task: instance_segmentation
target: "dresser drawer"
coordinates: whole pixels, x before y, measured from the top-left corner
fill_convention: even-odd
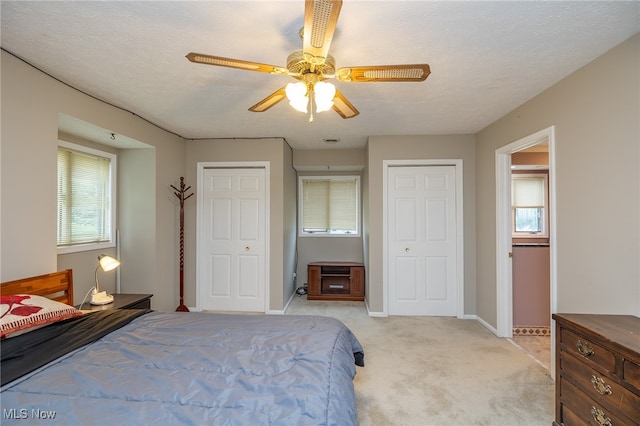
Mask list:
[[[562,415],[562,422],[559,426],[569,426],[582,425],[586,422],[579,417],[569,406],[563,404],[561,405]],[[554,425],[558,425],[558,423],[554,423]]]
[[[631,391],[616,383],[608,377],[604,376],[599,372],[565,352],[561,352],[561,368],[567,377],[572,378],[582,390],[589,397],[610,411],[618,412],[632,419],[640,424],[640,396],[634,395]]]
[[[350,277],[338,277],[322,277],[321,282],[321,290],[322,294],[350,294],[351,290],[350,285]]]
[[[623,380],[634,387],[636,390],[640,391],[640,365],[626,359],[623,364]]]
[[[613,426],[628,425],[638,425],[630,420],[619,417],[610,410],[588,397],[575,386],[564,378],[560,378],[561,408],[561,425],[569,426],[585,424],[592,425],[604,425]]]
[[[615,372],[615,354],[611,351],[593,342],[584,336],[580,336],[566,329],[562,329],[561,334],[561,350],[570,353],[593,366],[597,366],[600,370],[604,369],[608,372]]]

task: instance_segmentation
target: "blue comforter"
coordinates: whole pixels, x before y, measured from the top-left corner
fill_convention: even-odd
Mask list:
[[[350,330],[339,321],[328,317],[306,316],[251,316],[197,313],[171,313],[151,312],[86,346],[5,387],[1,393],[2,424],[26,424],[48,418],[46,424],[83,425],[173,425],[345,425],[356,424],[355,401],[353,381],[356,372],[354,363],[363,355],[362,347]]]

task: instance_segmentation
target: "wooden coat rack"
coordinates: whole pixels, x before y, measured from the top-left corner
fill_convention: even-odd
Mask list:
[[[180,187],[179,189],[172,185],[171,186],[175,191],[174,193],[180,202],[180,244],[179,248],[180,252],[179,258],[180,262],[179,278],[180,284],[180,303],[176,310],[178,312],[189,312],[188,307],[184,303],[184,204],[185,200],[192,196],[193,193],[185,196],[185,193],[190,190],[190,186],[185,188],[184,177],[180,177]]]

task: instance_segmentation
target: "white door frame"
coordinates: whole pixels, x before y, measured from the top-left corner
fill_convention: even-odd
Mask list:
[[[456,253],[457,318],[464,318],[464,237],[463,233],[464,229],[463,224],[464,220],[463,199],[463,159],[428,159],[416,160],[383,160],[383,238],[382,242],[383,252],[383,315],[388,317],[389,307],[389,265],[389,261],[387,249],[388,245],[388,228],[387,224],[388,216],[387,212],[388,210],[388,172],[390,167],[399,166],[433,166],[442,165],[455,166],[456,186],[456,226],[457,230]]]
[[[205,169],[212,168],[226,168],[230,169],[249,168],[261,168],[265,169],[265,268],[264,293],[265,297],[264,304],[264,312],[269,311],[270,289],[270,198],[270,162],[266,161],[258,161],[256,162],[197,162],[197,169],[196,208],[196,310],[202,310],[202,292],[206,290],[202,284],[202,274],[200,262],[200,250],[203,245],[201,238],[201,229],[203,217],[203,204],[199,201],[203,199],[203,190],[204,186],[203,182]]]
[[[497,336],[511,338],[513,331],[513,311],[512,260],[510,256],[512,249],[511,214],[511,154],[547,140],[549,148],[549,232],[550,254],[550,313],[555,313],[557,309],[556,300],[557,287],[556,236],[556,190],[555,153],[555,127],[551,126],[507,145],[496,150],[495,158],[496,168],[496,263],[497,295]],[[551,330],[553,338],[554,331],[552,326]]]

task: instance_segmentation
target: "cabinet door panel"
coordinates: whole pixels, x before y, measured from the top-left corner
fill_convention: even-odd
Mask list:
[[[308,269],[308,284],[307,282],[308,287],[307,289],[308,295],[315,296],[320,296],[321,292],[320,291],[320,266],[309,266]]]
[[[351,295],[355,297],[364,297],[364,267],[351,267]]]

